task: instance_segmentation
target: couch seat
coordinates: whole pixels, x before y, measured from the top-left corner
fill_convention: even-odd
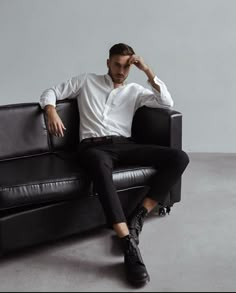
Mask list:
[[[58,154],[51,153],[41,155],[10,160],[0,161],[0,211],[30,205],[39,204],[56,201],[60,201],[91,195],[91,181],[85,172],[81,167],[78,160],[74,154]],[[120,166],[114,170],[113,179],[116,187],[118,191],[141,187],[146,185],[156,171],[156,170],[150,167],[130,166]]]

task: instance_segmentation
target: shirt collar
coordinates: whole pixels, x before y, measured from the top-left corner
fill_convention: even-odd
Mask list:
[[[114,87],[114,85],[111,77],[108,73],[104,75],[105,79],[111,87]],[[127,85],[127,83],[125,80],[122,86],[123,86],[123,87]]]

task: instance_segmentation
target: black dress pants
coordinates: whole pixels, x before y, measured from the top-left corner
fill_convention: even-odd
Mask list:
[[[150,198],[160,203],[164,201],[167,193],[180,177],[189,163],[189,156],[182,150],[169,147],[154,145],[138,144],[126,138],[118,142],[114,141],[111,141],[103,143],[90,142],[80,143],[78,151],[80,161],[91,177],[103,208],[106,216],[108,226],[111,227],[114,223],[127,222],[120,200],[113,182],[112,173],[116,164],[129,165],[153,166],[157,168],[158,172],[153,180],[149,191],[147,195]]]

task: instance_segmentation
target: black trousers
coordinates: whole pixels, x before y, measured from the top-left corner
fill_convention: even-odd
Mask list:
[[[80,161],[91,177],[93,181],[101,203],[104,210],[108,226],[112,226],[112,224],[123,222],[127,222],[120,200],[113,182],[112,173],[113,169],[117,164],[128,165],[154,166],[158,169],[158,173],[152,182],[150,189],[147,195],[150,198],[160,203],[164,201],[167,193],[180,177],[189,163],[189,156],[182,150],[169,147],[154,145],[138,144],[126,138],[122,139],[124,140],[103,142],[92,142],[80,143],[78,151]]]

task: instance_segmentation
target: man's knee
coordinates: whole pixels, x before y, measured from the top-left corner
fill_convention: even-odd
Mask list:
[[[184,169],[186,168],[190,161],[188,154],[184,151],[179,149],[175,149],[173,153],[173,157],[175,162]]]

